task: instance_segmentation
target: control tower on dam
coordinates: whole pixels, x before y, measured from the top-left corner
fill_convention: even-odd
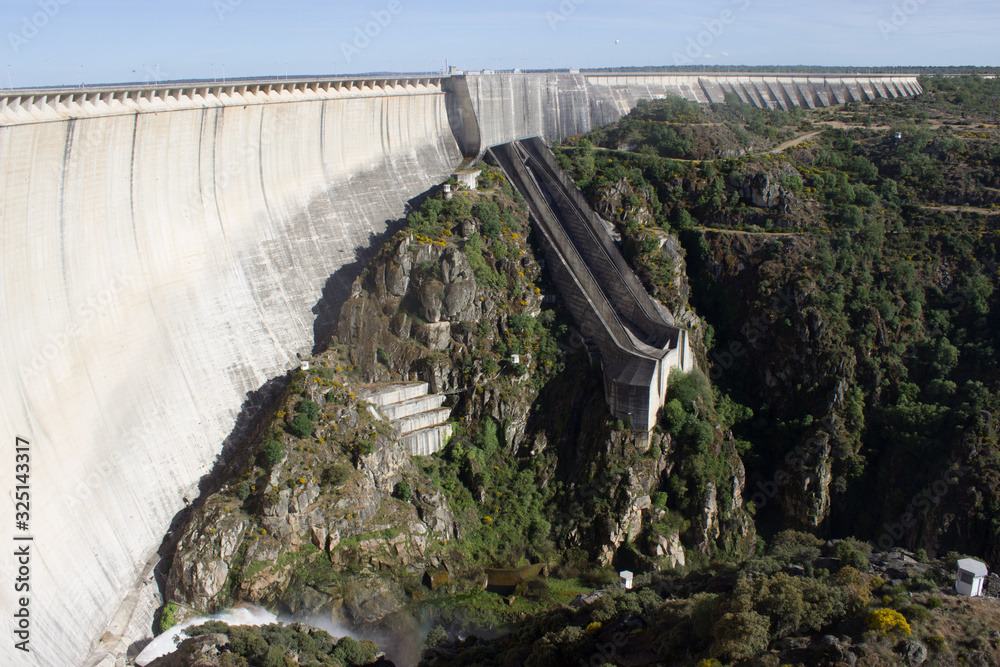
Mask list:
[[[464,159],[481,156],[489,147],[535,136],[552,142],[618,119],[641,99],[677,94],[708,103],[731,91],[760,106],[816,105],[919,93],[917,80],[891,77],[850,78],[626,76],[556,72],[241,81],[228,83],[182,82],[161,85],[2,91],[0,103],[0,383],[3,416],[0,436],[12,446],[18,436],[30,442],[32,550],[31,660],[40,665],[114,665],[130,644],[148,636],[157,593],[152,571],[158,546],[177,512],[198,495],[198,483],[211,469],[235,427],[264,413],[258,390],[300,363],[297,354],[310,351],[328,330],[360,267],[412,198],[445,180]],[[8,641],[0,646],[0,664],[26,664]],[[11,587],[0,589],[0,612],[12,612],[17,600]],[[0,473],[14,480],[14,456],[3,457]],[[8,521],[0,535],[10,545],[16,527]]]

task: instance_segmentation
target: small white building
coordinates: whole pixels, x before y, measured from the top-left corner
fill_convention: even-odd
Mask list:
[[[627,590],[632,589],[634,576],[633,572],[625,570],[620,572],[620,583],[622,587]]]
[[[482,172],[482,170],[469,170],[465,171],[459,171],[454,173],[453,176],[459,184],[464,186],[471,190],[477,190],[478,182],[478,178]]]
[[[974,597],[982,596],[986,578],[988,575],[988,567],[983,563],[974,559],[962,559],[957,562],[958,568],[958,572],[956,580],[956,590],[959,595],[964,595]]]

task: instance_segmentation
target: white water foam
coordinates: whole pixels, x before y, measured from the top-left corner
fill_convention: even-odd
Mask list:
[[[249,605],[228,610],[209,617],[199,617],[177,625],[154,638],[135,659],[135,664],[139,667],[144,667],[154,660],[175,651],[178,644],[189,637],[183,632],[186,628],[204,623],[211,620],[219,620],[231,625],[260,626],[278,622],[278,616],[260,607]]]

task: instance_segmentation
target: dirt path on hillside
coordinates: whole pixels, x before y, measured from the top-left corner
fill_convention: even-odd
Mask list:
[[[988,209],[979,207],[948,205],[920,205],[920,208],[933,211],[962,212],[969,212],[990,215],[1000,215],[1000,210]]]
[[[772,154],[780,153],[788,149],[799,145],[822,133],[823,129],[805,134],[781,144],[769,151]]]
[[[724,234],[763,236],[789,237],[802,236],[806,234],[813,234],[822,233],[821,230],[813,230],[809,232],[772,232],[762,231],[758,232],[741,230],[703,227],[694,227],[690,229],[704,233],[709,232]]]

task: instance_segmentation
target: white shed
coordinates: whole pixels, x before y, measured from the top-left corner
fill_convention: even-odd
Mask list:
[[[956,582],[956,590],[959,595],[963,595],[975,597],[982,596],[985,582],[988,572],[987,566],[983,563],[974,559],[962,559],[957,562],[958,570]]]
[[[631,571],[626,570],[620,572],[620,583],[622,587],[627,590],[631,589],[633,585],[633,581],[634,575]]]

